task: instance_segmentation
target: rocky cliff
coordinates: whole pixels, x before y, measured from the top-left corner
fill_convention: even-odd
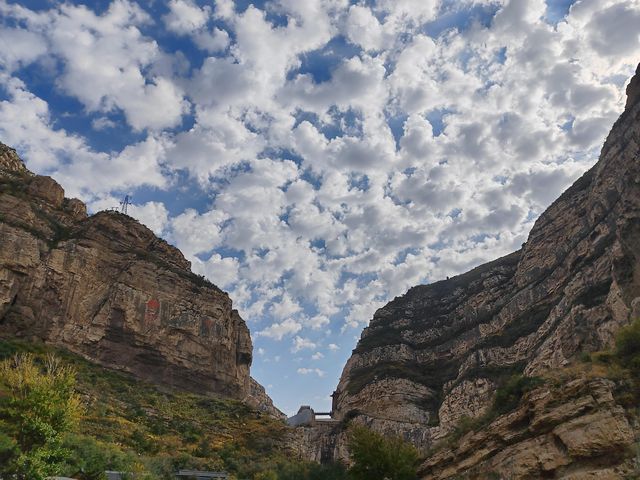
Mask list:
[[[617,329],[640,315],[640,68],[629,86],[627,108],[614,126],[605,143],[599,161],[540,216],[521,250],[448,280],[415,287],[377,311],[345,367],[334,396],[334,415],[337,419],[354,418],[380,431],[400,434],[425,449],[450,432],[462,417],[478,418],[488,410],[497,387],[513,374],[538,375],[566,365],[579,354],[611,347]],[[331,442],[324,443],[334,450],[334,456],[341,456],[343,442],[337,429]],[[489,440],[478,437],[468,454]],[[493,449],[491,454],[501,451],[505,461],[509,461],[507,450]],[[432,467],[436,471],[441,463],[434,458]],[[470,460],[467,466],[480,464]]]
[[[600,378],[578,378],[567,382],[543,387],[528,393],[516,409],[477,431],[472,431],[453,442],[438,446],[421,466],[421,478],[430,480],[452,478],[512,478],[516,479],[559,478],[567,480],[591,479],[614,480],[625,478],[633,474],[635,467],[633,455],[629,455],[636,435],[624,408],[615,401],[615,382]]]
[[[227,294],[203,278],[192,273],[188,262],[179,250],[158,238],[147,228],[129,216],[111,211],[104,211],[88,217],[85,205],[79,200],[65,198],[63,188],[51,178],[34,175],[28,171],[13,149],[0,144],[0,335],[35,338],[66,348],[102,365],[127,371],[149,382],[248,401],[262,408],[276,412],[264,391],[248,374],[252,359],[252,344],[249,331]]]

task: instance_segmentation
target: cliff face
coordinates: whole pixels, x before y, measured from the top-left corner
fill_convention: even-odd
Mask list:
[[[566,365],[582,351],[593,351],[610,347],[618,329],[640,315],[640,116],[640,69],[628,88],[627,107],[606,140],[599,161],[541,215],[522,249],[507,256],[445,281],[415,287],[377,311],[345,367],[334,397],[334,413],[337,418],[354,417],[382,431],[401,434],[417,445],[426,447],[452,430],[462,416],[479,417],[489,407],[497,384],[515,373],[534,375]]]
[[[452,478],[561,478],[567,480],[592,479],[619,480],[632,474],[635,463],[627,455],[635,440],[635,433],[627,418],[625,411],[614,399],[614,382],[604,379],[591,379],[581,378],[556,386],[546,386],[528,393],[515,410],[499,418],[484,428],[461,437],[456,444],[442,447],[429,456],[421,467],[421,478],[430,480]]]
[[[13,150],[0,143],[0,336],[35,337],[66,348],[102,365],[127,371],[150,382],[248,401],[269,410],[274,407],[248,374],[252,359],[252,344],[248,328],[225,292],[190,271],[190,264],[178,250],[157,237],[148,229],[130,217],[116,212],[102,212],[87,217],[85,204],[76,199],[65,199],[63,188],[50,178],[31,174]]]

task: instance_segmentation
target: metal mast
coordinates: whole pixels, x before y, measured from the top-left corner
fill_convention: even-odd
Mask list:
[[[124,199],[120,202],[120,212],[124,214],[128,214],[128,206],[132,204],[131,200],[133,199],[128,195],[125,195]]]

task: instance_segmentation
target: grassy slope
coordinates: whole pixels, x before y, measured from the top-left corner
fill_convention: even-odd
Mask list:
[[[0,360],[19,352],[31,352],[37,356],[54,353],[77,369],[77,389],[84,399],[86,411],[73,442],[82,445],[92,443],[99,449],[113,453],[109,468],[120,468],[125,459],[135,459],[139,469],[154,472],[154,478],[161,478],[162,472],[168,472],[175,468],[201,468],[231,471],[241,478],[251,478],[253,474],[283,461],[287,454],[285,444],[286,428],[282,422],[256,411],[237,401],[219,399],[176,391],[161,391],[155,386],[141,382],[128,375],[102,368],[66,351],[44,345],[12,340],[0,340]]]

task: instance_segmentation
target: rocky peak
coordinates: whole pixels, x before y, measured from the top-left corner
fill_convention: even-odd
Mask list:
[[[631,108],[640,98],[640,66],[639,64],[634,76],[630,81],[628,85],[626,90],[627,98],[626,109]]]
[[[0,142],[0,171],[2,171],[6,174],[7,173],[11,173],[26,174],[28,171],[20,158],[17,153],[15,149],[9,147]]]
[[[101,211],[92,216],[92,221],[86,225],[83,231],[84,239],[100,242],[110,242],[111,248],[121,252],[135,251],[142,255],[155,256],[173,267],[190,273],[191,264],[184,256],[180,250],[158,237],[149,229],[130,216],[115,211]],[[210,286],[217,289],[214,285]]]
[[[30,174],[13,149],[0,144],[0,335],[39,339],[68,349],[102,365],[129,372],[148,382],[243,400],[270,413],[277,413],[269,398],[249,374],[252,357],[252,343],[248,328],[227,294],[202,277],[191,272],[190,265],[179,250],[156,236],[146,227],[127,215],[109,211],[87,216],[85,205],[79,199],[67,199],[61,186],[52,178]]]
[[[30,178],[27,187],[27,192],[31,197],[36,197],[45,202],[55,209],[61,209],[65,198],[64,193],[64,189],[52,178],[48,176],[35,176]]]

